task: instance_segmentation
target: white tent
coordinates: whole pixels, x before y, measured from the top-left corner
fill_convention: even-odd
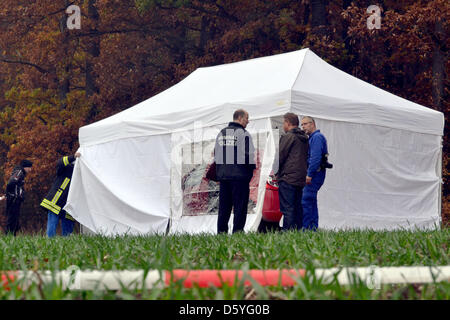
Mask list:
[[[232,118],[233,113],[238,107],[249,111],[250,122],[247,128],[257,144],[260,168],[252,181],[252,202],[247,219],[246,231],[256,230],[261,216],[265,182],[270,172],[276,149],[277,134],[284,113],[288,112],[315,117],[318,128],[328,139],[329,159],[335,168],[328,170],[325,183],[319,193],[319,228],[330,229],[366,228],[378,230],[387,229],[435,228],[440,222],[440,211],[442,140],[444,121],[443,114],[396,96],[345,73],[323,61],[308,48],[298,51],[229,64],[197,69],[182,81],[161,93],[135,106],[108,118],[81,128],[79,134],[81,158],[76,163],[66,209],[80,224],[95,232],[107,235],[186,232],[191,233],[216,232],[217,208],[213,201],[217,198],[217,188],[201,179],[207,162],[212,158],[211,151],[215,136]]]

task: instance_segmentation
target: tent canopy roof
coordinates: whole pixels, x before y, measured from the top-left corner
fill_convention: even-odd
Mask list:
[[[307,48],[297,51],[216,66],[197,69],[182,81],[166,90],[130,108],[110,117],[84,127],[80,128],[80,145],[91,145],[118,139],[144,135],[169,133],[200,120],[206,124],[227,123],[233,110],[242,107],[249,109],[251,118],[281,115],[288,111],[292,111],[325,119],[373,124],[436,135],[443,135],[444,119],[443,114],[394,95],[348,74],[328,64]]]

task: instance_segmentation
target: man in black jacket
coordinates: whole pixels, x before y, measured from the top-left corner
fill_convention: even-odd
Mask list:
[[[276,175],[279,182],[279,189],[280,209],[283,214],[283,230],[294,229],[300,230],[302,227],[303,212],[302,207],[302,192],[305,182],[307,170],[308,144],[308,137],[305,132],[299,129],[299,121],[298,116],[293,113],[285,113],[283,127],[286,134],[281,136],[279,146],[279,156],[278,171]]]
[[[232,208],[234,208],[233,233],[243,231],[246,221],[249,196],[249,183],[253,176],[253,170],[256,168],[254,156],[254,148],[251,136],[245,129],[249,121],[248,114],[245,110],[239,109],[234,112],[233,121],[229,123],[228,127],[221,130],[216,139],[214,159],[216,164],[216,172],[217,180],[220,181],[218,222],[217,227],[218,233],[228,233],[228,224],[230,217]]]
[[[73,172],[74,165],[76,158],[80,156],[80,152],[70,156],[65,156],[58,160],[56,177],[50,190],[47,195],[43,200],[40,205],[46,209],[48,213],[47,228],[47,235],[49,238],[55,236],[59,220],[61,220],[62,234],[64,236],[68,236],[73,232],[74,224],[74,220],[67,212],[62,209],[65,205],[67,201],[68,193]]]
[[[13,170],[9,180],[8,181],[6,189],[6,198],[7,202],[6,207],[7,224],[6,228],[6,232],[15,235],[19,229],[19,223],[20,209],[21,205],[25,198],[24,180],[26,176],[31,170],[32,162],[28,160],[22,160],[20,164],[16,166]]]

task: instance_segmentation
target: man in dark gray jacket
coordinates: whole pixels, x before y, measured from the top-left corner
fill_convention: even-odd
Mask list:
[[[305,184],[307,169],[308,145],[308,138],[304,131],[299,128],[299,121],[298,116],[293,113],[285,113],[283,127],[286,134],[281,136],[279,146],[279,156],[278,170],[276,177],[279,182],[279,189],[280,209],[283,214],[283,230],[294,229],[300,230],[302,227],[302,219],[303,213],[301,199],[302,201],[302,191]]]

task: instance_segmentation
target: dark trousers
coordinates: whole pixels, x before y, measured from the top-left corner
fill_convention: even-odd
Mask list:
[[[8,201],[6,207],[6,215],[7,219],[6,232],[12,234],[16,237],[16,234],[19,229],[19,218],[20,212],[21,202],[17,201],[16,202]]]
[[[220,180],[219,203],[219,208],[217,228],[218,233],[228,233],[228,223],[231,215],[231,211],[233,207],[234,216],[233,223],[233,233],[240,231],[243,231],[246,221],[249,196],[249,181],[231,180]]]
[[[299,230],[302,228],[303,215],[302,202],[302,197],[303,187],[295,186],[288,183],[284,181],[279,181],[279,188],[280,210],[283,215],[283,223],[282,230],[288,230],[290,229]]]
[[[272,222],[266,221],[262,218],[258,227],[257,231],[261,233],[265,233],[272,232],[280,231],[279,221],[277,222]]]

